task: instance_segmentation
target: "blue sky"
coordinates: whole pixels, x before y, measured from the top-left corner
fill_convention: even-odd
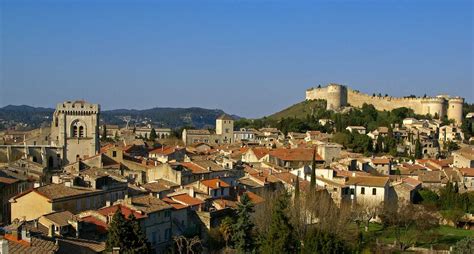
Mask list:
[[[305,89],[330,82],[340,83],[367,93],[386,93],[397,96],[447,93],[464,96],[470,102],[474,102],[473,53],[473,1],[450,0],[440,1],[403,0],[369,1],[271,1],[255,0],[175,1],[49,0],[1,0],[0,46],[0,106],[11,104],[23,104],[51,107],[63,100],[82,99],[101,104],[104,109],[196,106],[222,109],[230,113],[248,117],[258,117],[272,113],[303,100]]]

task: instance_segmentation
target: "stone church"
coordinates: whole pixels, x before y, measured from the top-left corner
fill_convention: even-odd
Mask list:
[[[50,127],[34,130],[36,134],[24,141],[23,144],[5,145],[0,145],[0,164],[7,164],[21,159],[31,161],[50,169],[56,169],[68,164],[97,154],[100,148],[98,131],[100,108],[99,104],[93,104],[82,101],[65,101],[65,102],[57,104]]]

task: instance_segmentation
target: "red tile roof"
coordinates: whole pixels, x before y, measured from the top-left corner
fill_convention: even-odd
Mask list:
[[[96,211],[105,216],[113,214],[118,210],[116,209],[120,209],[120,212],[125,216],[123,217],[127,218],[133,213],[134,216],[138,219],[144,218],[147,217],[147,216],[143,214],[128,207],[118,204],[119,205],[115,205],[107,207],[102,208]]]
[[[185,204],[190,206],[194,206],[199,205],[205,203],[205,202],[199,199],[190,196],[190,195],[183,193],[185,194],[181,194],[168,197],[169,198],[180,203]]]
[[[230,185],[220,179],[216,178],[214,179],[202,180],[201,183],[209,188],[214,189],[218,189],[222,187],[230,187]],[[220,187],[216,186],[218,185],[218,182]]]
[[[290,149],[282,148],[278,148],[280,149],[275,149],[270,151],[270,155],[278,158],[284,161],[312,161],[313,157],[314,149],[300,148]],[[316,161],[323,161],[319,154],[316,153]]]
[[[463,176],[474,177],[474,168],[463,168],[459,169],[459,170]]]

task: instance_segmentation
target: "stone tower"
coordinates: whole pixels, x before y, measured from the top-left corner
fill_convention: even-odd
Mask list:
[[[91,104],[84,101],[66,101],[66,102],[58,104],[54,113],[51,130],[52,145],[60,147],[63,147],[63,164],[71,163],[97,154],[99,150],[98,125],[100,110],[100,106],[97,104]]]
[[[343,107],[347,105],[347,88],[344,86],[337,84],[332,83],[327,86],[327,92],[326,90],[327,96],[327,109],[330,110],[338,110]]]
[[[232,143],[233,141],[234,131],[234,120],[229,116],[225,114],[222,115],[216,119],[216,135],[220,135],[222,144],[223,143]]]
[[[453,97],[448,100],[448,109],[447,111],[448,119],[452,119],[454,120],[456,124],[460,125],[462,123],[463,115],[463,110],[462,110],[464,102],[464,99],[460,97]]]

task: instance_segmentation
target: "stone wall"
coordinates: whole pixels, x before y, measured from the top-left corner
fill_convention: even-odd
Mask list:
[[[428,114],[435,116],[443,117],[447,115],[449,119],[454,119],[456,123],[460,124],[462,120],[462,105],[465,99],[458,97],[452,97],[441,95],[436,97],[416,98],[409,98],[386,96],[373,96],[359,92],[338,84],[330,84],[325,87],[311,88],[306,91],[306,99],[308,100],[323,99],[327,101],[327,110],[337,110],[345,106],[361,107],[364,103],[373,105],[378,110],[383,110],[390,111],[397,108],[406,107],[411,109],[417,114],[424,115]]]

